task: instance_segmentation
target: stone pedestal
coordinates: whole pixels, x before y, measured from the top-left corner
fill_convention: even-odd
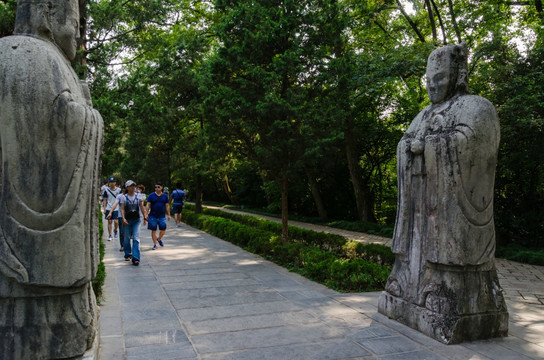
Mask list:
[[[78,291],[71,294],[21,298],[0,298],[0,335],[0,349],[3,355],[7,355],[6,359],[57,359],[72,358],[74,354],[84,354],[93,349],[93,344],[99,340],[98,331],[99,325],[98,318],[99,312],[90,283]]]
[[[378,305],[378,311],[390,318],[417,330],[428,336],[446,344],[455,344],[468,341],[507,336],[508,332],[508,314],[495,269],[487,271],[479,271],[475,269],[460,268],[451,270],[438,269],[435,267],[427,272],[430,278],[420,299],[407,300],[400,296],[396,296],[386,291],[381,294]]]

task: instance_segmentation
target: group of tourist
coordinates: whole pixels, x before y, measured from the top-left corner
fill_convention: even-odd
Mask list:
[[[116,178],[110,177],[101,190],[101,197],[105,218],[108,222],[108,241],[119,238],[121,252],[124,252],[125,261],[132,261],[132,264],[138,266],[140,262],[140,239],[139,232],[141,221],[151,232],[153,243],[152,251],[164,246],[163,238],[167,227],[167,221],[171,220],[170,205],[172,205],[176,226],[180,227],[182,211],[187,192],[181,189],[181,184],[177,184],[176,188],[169,197],[160,181],[154,184],[154,192],[146,197],[144,184],[137,185],[133,180],[127,180],[123,186],[118,186]]]

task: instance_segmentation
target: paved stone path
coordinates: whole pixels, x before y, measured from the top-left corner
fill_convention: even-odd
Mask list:
[[[544,306],[519,294],[506,298],[511,316],[509,337],[450,346],[444,345],[377,313],[377,299],[380,292],[341,294],[304,278],[222,240],[184,225],[176,229],[170,221],[165,240],[165,247],[152,252],[149,230],[142,230],[142,263],[138,268],[125,261],[116,241],[106,243],[105,261],[107,274],[101,310],[101,359],[151,360],[184,359],[218,360],[227,359],[247,360],[266,359],[275,360],[302,359],[544,359]],[[528,278],[532,281],[523,294],[535,293],[533,298],[542,300],[536,291],[541,273],[530,273],[534,268],[513,263],[504,279],[514,279],[519,276],[517,284]],[[510,289],[504,280],[505,289]]]

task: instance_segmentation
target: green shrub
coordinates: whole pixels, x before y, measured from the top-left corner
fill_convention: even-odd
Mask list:
[[[509,244],[508,246],[502,247],[498,247],[496,251],[496,257],[503,258],[509,260],[530,264],[535,265],[544,265],[544,250],[534,249],[530,249],[517,244]]]
[[[273,258],[278,264],[286,266],[291,269],[292,268],[302,267],[302,252],[306,245],[302,243],[296,242],[288,242],[284,244],[281,242],[281,238],[278,237],[276,241],[271,241],[272,248]]]
[[[389,266],[384,266],[370,262],[374,260],[386,265],[392,264],[390,250],[384,246],[380,245],[355,243],[333,234],[320,233],[298,228],[294,228],[292,236],[296,239],[283,243],[281,239],[281,230],[278,235],[278,224],[261,219],[231,214],[216,210],[205,211],[204,214],[195,214],[190,208],[184,210],[183,220],[190,225],[196,227],[230,242],[243,247],[247,250],[265,257],[302,275],[340,291],[366,291],[383,289],[390,270]],[[370,259],[364,261],[363,257]]]
[[[326,285],[335,289],[341,289],[344,291],[371,291],[383,289],[389,275],[390,270],[377,264],[360,259],[335,259],[329,266],[329,273],[326,281]]]
[[[395,256],[389,247],[379,244],[374,244],[364,243],[353,241],[348,241],[343,247],[343,251],[347,258],[353,259],[358,258],[365,260],[369,262],[376,263],[385,266],[392,266],[395,260]]]
[[[99,211],[98,217],[99,221],[98,237],[99,241],[99,254],[100,260],[99,264],[97,268],[97,272],[91,284],[96,297],[97,303],[100,304],[103,292],[102,288],[105,282],[106,275],[105,266],[103,262],[105,251],[105,245],[102,240],[103,234],[103,221],[100,210]]]

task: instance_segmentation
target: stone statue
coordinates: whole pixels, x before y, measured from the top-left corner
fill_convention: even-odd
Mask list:
[[[484,98],[468,94],[467,52],[465,43],[438,48],[429,55],[426,74],[428,95],[432,103],[416,116],[398,145],[397,152],[398,187],[398,208],[392,249],[396,256],[394,267],[379,301],[379,312],[445,343],[451,343],[507,335],[508,315],[494,264],[495,238],[493,212],[493,194],[495,171],[500,135],[498,117],[492,104]]]
[[[80,81],[69,63],[76,55],[76,40],[79,34],[79,9],[77,0],[19,0],[17,9],[15,35],[0,39],[0,153],[2,160],[0,168],[0,331],[0,353],[7,359],[51,359],[76,357],[85,353],[95,341],[98,325],[98,310],[91,284],[99,263],[98,246],[98,179],[103,138],[103,120],[93,108],[86,83]]]

